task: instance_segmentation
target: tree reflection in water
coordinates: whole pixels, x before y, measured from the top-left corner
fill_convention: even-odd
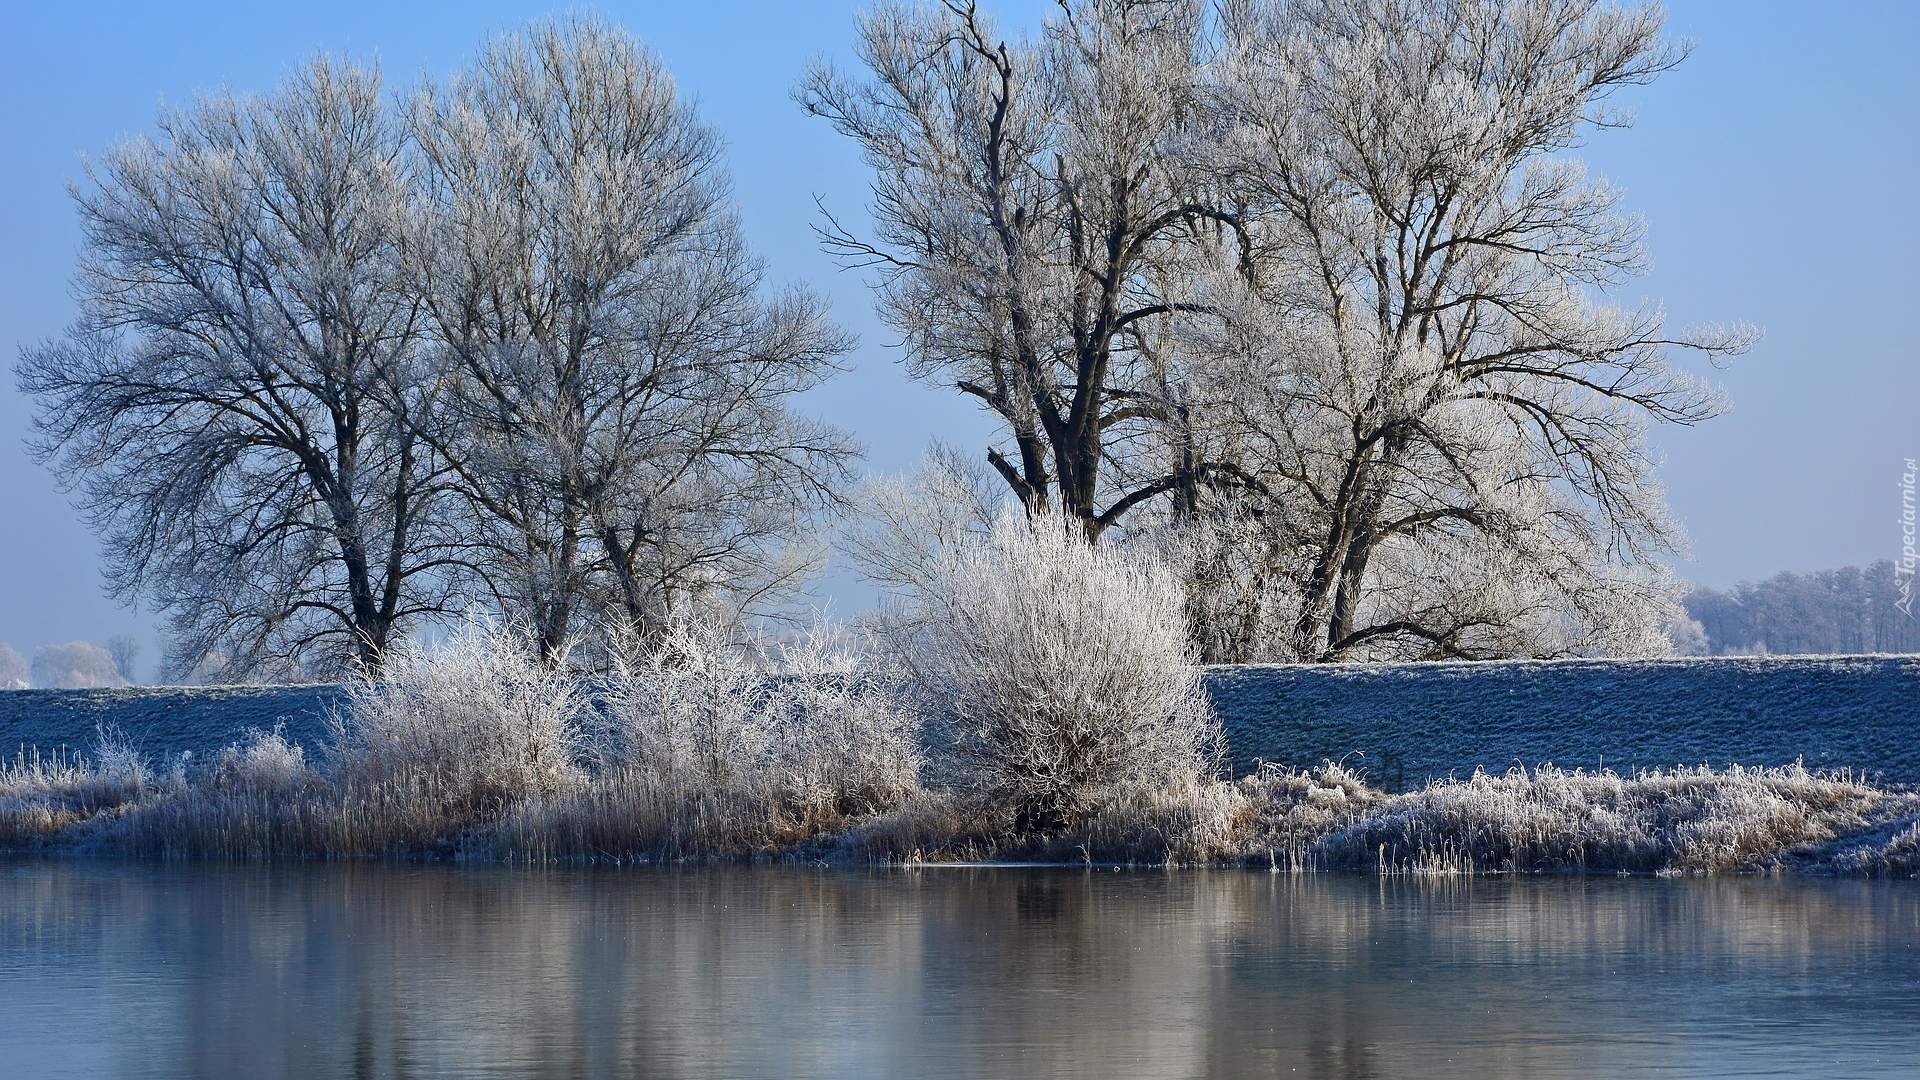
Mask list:
[[[370,865],[251,868],[74,862],[17,861],[0,868],[0,993],[10,1005],[0,1058],[21,1075],[280,1076],[1015,1077],[1739,1075],[1765,1069],[1810,1075],[1896,1075],[1920,1057],[1920,888],[1913,884],[1772,879],[1416,879],[1250,873],[948,868],[860,872],[777,868],[529,870]]]

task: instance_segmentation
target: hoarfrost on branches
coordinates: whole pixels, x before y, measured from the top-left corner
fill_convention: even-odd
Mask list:
[[[866,82],[820,68],[801,87],[802,104],[857,140],[877,173],[871,239],[828,224],[828,247],[879,270],[880,310],[904,336],[910,370],[984,402],[1020,453],[986,455],[1033,514],[1058,506],[1096,540],[1115,527],[1184,567],[1194,639],[1208,661],[1383,659],[1654,652],[1678,619],[1678,591],[1664,560],[1685,550],[1655,477],[1648,425],[1700,423],[1724,408],[1718,391],[1670,362],[1676,350],[1723,358],[1751,343],[1747,328],[1669,332],[1657,307],[1621,308],[1607,295],[1646,267],[1640,220],[1568,154],[1594,126],[1625,126],[1609,97],[1673,67],[1685,51],[1662,40],[1660,11],[1579,0],[1265,0],[1219,5],[1092,0],[1062,3],[1037,42],[1003,43],[971,2],[879,7],[860,24]]]

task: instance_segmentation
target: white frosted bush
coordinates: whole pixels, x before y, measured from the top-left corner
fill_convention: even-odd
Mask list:
[[[735,638],[727,624],[709,620],[681,620],[652,647],[626,650],[616,663],[605,694],[607,728],[597,747],[601,775],[610,782],[639,785],[666,802],[713,798],[746,807],[745,817],[788,814],[813,822],[889,806],[917,786],[920,754],[911,711],[902,706],[897,689],[883,678],[857,671],[849,647],[822,625],[769,654]],[[740,821],[752,830],[760,821]]]
[[[116,724],[96,728],[95,751],[95,766],[97,774],[103,782],[134,792],[143,787],[149,778],[145,759],[129,737]]]
[[[575,753],[580,721],[588,702],[574,676],[536,661],[534,648],[520,629],[470,623],[442,645],[422,653],[392,656],[379,680],[368,678],[350,686],[344,712],[335,719],[333,754],[338,777],[350,786],[378,785],[416,798],[474,812],[522,798],[554,793],[576,779]]]
[[[276,727],[272,732],[250,727],[239,741],[223,749],[214,762],[214,780],[226,786],[239,786],[261,791],[285,791],[305,786],[315,779],[301,746],[286,739],[283,727]]]
[[[727,790],[758,772],[770,748],[770,734],[756,719],[765,682],[753,658],[733,641],[728,628],[716,621],[678,620],[654,645],[617,648],[606,694],[608,728],[595,749],[603,774],[621,769],[664,790]]]
[[[945,551],[898,615],[891,641],[913,688],[952,750],[964,779],[1041,828],[1067,823],[1141,789],[1154,789],[1211,772],[1218,751],[1219,729],[1203,691],[1186,632],[1183,592],[1175,576],[1155,560],[1083,541],[1074,522],[1006,514],[987,537],[962,540]]]
[[[769,699],[770,714],[782,718],[775,728],[773,763],[779,788],[792,803],[840,816],[890,808],[919,787],[923,746],[916,718],[893,674],[864,664],[849,640],[821,625],[777,651],[779,678]]]

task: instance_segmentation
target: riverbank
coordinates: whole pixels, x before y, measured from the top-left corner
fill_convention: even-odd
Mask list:
[[[1616,662],[1577,667],[1435,665],[1430,673],[1282,672],[1224,691],[1186,660],[1177,618],[1145,635],[1122,612],[1091,630],[1039,622],[1018,636],[989,628],[925,641],[904,632],[859,651],[826,626],[768,650],[715,625],[690,623],[590,680],[541,662],[514,629],[471,626],[430,652],[392,656],[379,677],[331,689],[324,722],[299,731],[255,725],[220,747],[153,755],[157,724],[141,723],[138,740],[102,723],[87,754],[21,752],[0,770],[0,850],[223,860],[436,859],[525,863],[759,860],[848,864],[1011,862],[1250,866],[1278,870],[1437,874],[1557,872],[1708,873],[1799,871],[1887,876],[1920,874],[1920,787],[1865,773],[1738,757],[1649,769],[1560,768],[1526,756],[1512,770],[1469,769],[1402,787],[1371,772],[1367,756],[1234,770],[1239,726],[1229,720],[1259,686],[1368,686],[1391,704],[1394,686],[1438,679],[1456,698],[1478,684],[1490,715],[1521,702],[1535,729],[1579,727],[1551,707],[1582,683],[1597,697]],[[1902,660],[1775,670],[1769,678],[1812,703],[1814,684],[1848,687],[1858,730],[1875,732],[1882,759],[1898,759],[1901,691],[1917,677]],[[1761,670],[1642,663],[1673,698]],[[1266,709],[1271,725],[1308,724],[1297,704]],[[1398,735],[1412,745],[1432,719],[1410,711]],[[1547,694],[1494,694],[1486,683],[1559,687]]]
[[[1239,866],[1279,870],[1444,875],[1551,872],[1687,874],[1791,872],[1888,877],[1920,877],[1920,795],[1802,768],[1653,770],[1632,775],[1549,768],[1434,782],[1413,792],[1391,794],[1332,763],[1305,772],[1268,768],[1236,781],[1200,780],[1119,799],[1076,820],[1041,829],[966,793],[929,786],[898,793],[889,805],[766,805],[725,793],[669,796],[627,776],[583,776],[539,794],[463,806],[330,779],[276,734],[260,734],[200,772],[153,776],[110,745],[96,758],[19,756],[0,773],[0,851],[224,860],[410,859],[517,862],[637,862],[761,860],[846,864],[1016,862]]]

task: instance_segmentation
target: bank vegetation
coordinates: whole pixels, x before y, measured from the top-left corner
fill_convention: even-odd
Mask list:
[[[1153,865],[1228,864],[1283,871],[1724,873],[1792,870],[1905,877],[1920,873],[1920,794],[1882,789],[1843,773],[1790,768],[1682,768],[1627,774],[1542,768],[1443,780],[1393,794],[1333,762],[1303,772],[1266,767],[1234,780],[1223,775],[1222,733],[1202,690],[1174,570],[1076,539],[1071,521],[1005,516],[990,533],[931,552],[914,596],[857,632],[823,623],[779,641],[745,641],[722,623],[680,622],[656,640],[628,640],[605,676],[587,681],[548,664],[527,643],[528,628],[475,622],[438,647],[391,660],[381,675],[354,683],[322,746],[311,749],[260,730],[209,756],[151,763],[120,733],[104,732],[90,757],[20,755],[0,773],[0,848],[175,858],[252,859],[450,858],[506,862],[645,862],[759,860],[846,863],[1018,861]]]

